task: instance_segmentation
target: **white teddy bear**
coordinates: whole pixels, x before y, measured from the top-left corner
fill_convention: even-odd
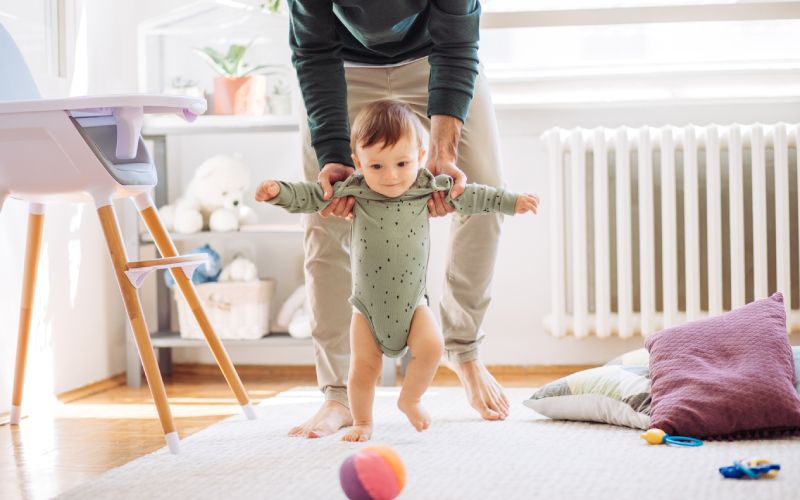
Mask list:
[[[232,261],[223,268],[218,279],[221,282],[249,282],[258,281],[258,271],[256,265],[250,260],[242,256],[236,256]]]
[[[287,331],[294,338],[311,338],[310,310],[306,294],[305,285],[301,285],[286,299],[279,312],[274,326],[277,331]]]
[[[252,224],[256,222],[256,216],[252,209],[243,205],[242,201],[245,189],[249,186],[249,174],[247,166],[237,157],[226,155],[216,155],[204,161],[196,170],[183,196],[171,205],[164,205],[158,211],[168,230],[186,234],[195,233],[205,229],[213,231],[234,231],[244,224]]]

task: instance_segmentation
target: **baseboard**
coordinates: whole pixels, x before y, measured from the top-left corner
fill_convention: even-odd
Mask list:
[[[126,382],[126,377],[124,373],[121,373],[110,377],[69,391],[56,395],[57,399],[62,403],[66,403],[90,396],[125,384]]]
[[[246,376],[316,376],[316,371],[314,365],[256,365],[236,364],[235,368],[239,375]],[[182,375],[221,375],[219,367],[215,364],[187,363],[177,363],[172,365],[172,371],[173,375],[179,374]]]

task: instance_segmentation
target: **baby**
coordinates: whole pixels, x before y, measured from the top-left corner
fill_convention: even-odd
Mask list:
[[[431,382],[443,354],[443,339],[427,301],[426,278],[430,241],[427,202],[434,191],[449,192],[453,184],[452,178],[445,175],[434,176],[421,166],[425,151],[422,144],[423,130],[420,121],[407,105],[384,99],[367,106],[357,115],[351,130],[352,157],[357,172],[344,181],[335,183],[333,198],[324,201],[322,188],[318,183],[267,181],[260,184],[256,193],[256,201],[267,201],[292,212],[314,213],[324,208],[336,197],[354,196],[350,252],[353,277],[350,302],[353,306],[350,335],[351,360],[348,381],[348,394],[354,425],[342,439],[346,441],[367,441],[372,433],[372,410],[375,388],[382,366],[382,354],[392,357],[401,356],[410,348],[412,359],[408,365],[397,405],[417,430],[421,432],[430,426],[430,416],[421,403],[421,398]],[[531,194],[519,195],[485,185],[469,184],[457,199],[445,198],[459,214],[476,215],[499,211],[506,214],[536,212],[539,199]]]

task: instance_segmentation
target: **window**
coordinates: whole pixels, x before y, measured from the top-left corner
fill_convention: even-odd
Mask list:
[[[74,62],[75,41],[77,37],[77,18],[82,0],[38,0],[34,1],[0,0],[0,21],[9,32],[22,52],[42,94],[46,97],[62,96],[69,94],[69,81],[72,76],[72,66]]]
[[[623,1],[617,0],[484,0],[480,54],[489,78],[501,84],[582,77],[601,78],[628,78],[658,75],[663,78],[656,85],[664,85],[670,75],[681,75],[685,84],[687,75],[719,75],[732,72],[766,75],[774,72],[800,71],[800,57],[796,49],[800,44],[800,2],[752,0],[736,1],[636,0]]]

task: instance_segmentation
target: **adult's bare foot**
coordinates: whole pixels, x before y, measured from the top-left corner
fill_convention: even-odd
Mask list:
[[[292,428],[289,432],[289,436],[312,438],[317,438],[329,435],[334,433],[343,427],[352,426],[352,417],[349,409],[340,403],[332,400],[326,400],[314,416],[301,425]]]
[[[448,363],[449,367],[457,374],[466,392],[469,403],[485,420],[504,420],[509,414],[509,401],[502,388],[493,376],[478,359],[463,363]]]

